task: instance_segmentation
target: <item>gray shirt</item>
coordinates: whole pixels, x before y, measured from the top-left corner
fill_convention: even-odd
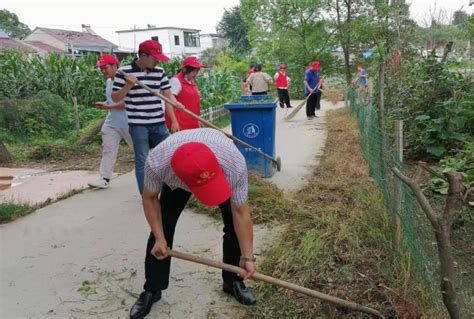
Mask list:
[[[128,129],[128,121],[127,114],[125,109],[110,109],[108,114],[104,123],[105,126],[115,128],[121,128]],[[107,78],[105,93],[106,99],[108,104],[115,104],[111,97],[113,86],[113,80]]]

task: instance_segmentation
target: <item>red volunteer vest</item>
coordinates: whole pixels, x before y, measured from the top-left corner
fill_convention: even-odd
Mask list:
[[[276,80],[276,87],[279,88],[287,88],[288,86],[288,78],[286,74],[281,72],[278,72],[278,76]]]
[[[180,72],[174,76],[178,79],[181,85],[181,89],[180,93],[175,98],[186,107],[186,109],[200,116],[200,93],[194,81],[191,83],[185,80],[181,72]],[[182,111],[178,109],[174,108],[175,115],[181,130],[200,128],[199,122],[187,114]],[[165,116],[166,125],[169,129],[171,126],[171,122],[166,114]]]

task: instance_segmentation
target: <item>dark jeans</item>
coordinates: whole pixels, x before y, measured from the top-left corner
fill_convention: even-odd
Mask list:
[[[162,219],[164,234],[169,247],[173,248],[173,241],[176,225],[180,215],[191,195],[191,193],[179,188],[173,190],[164,183],[161,193],[160,200],[162,215]],[[168,289],[169,284],[171,258],[167,258],[163,260],[159,260],[151,254],[151,250],[155,243],[154,235],[150,233],[147,245],[145,263],[145,273],[146,281],[144,285],[144,290],[155,292],[155,291]],[[240,255],[240,248],[233,224],[230,199],[219,205],[222,215],[224,224],[223,249],[223,262],[239,267]],[[226,271],[222,271],[222,277],[225,282],[231,283],[237,280],[242,280],[236,274]]]
[[[277,88],[278,95],[279,101],[279,106],[284,109],[284,105],[289,108],[290,106],[291,108],[289,95],[288,90],[289,89],[283,89]]]
[[[164,140],[170,135],[165,123],[162,123],[150,126],[134,125],[129,125],[129,130],[133,143],[135,162],[135,174],[138,187],[140,194],[143,194],[144,174],[144,168],[146,159],[150,149],[152,149]]]
[[[315,116],[315,110],[320,110],[320,103],[321,95],[321,91],[316,92],[318,93],[313,93],[308,99],[306,105],[306,114],[308,117],[313,116]],[[304,94],[307,96],[308,96],[308,94]]]

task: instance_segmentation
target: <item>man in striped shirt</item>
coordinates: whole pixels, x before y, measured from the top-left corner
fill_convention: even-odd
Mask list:
[[[139,46],[139,57],[129,65],[120,68],[119,70],[127,74],[126,78],[120,73],[116,74],[113,87],[112,98],[114,102],[125,101],[130,134],[132,138],[135,156],[135,170],[136,178],[140,194],[143,194],[143,186],[144,164],[150,149],[156,146],[169,136],[169,131],[165,124],[164,110],[171,122],[171,132],[174,133],[180,129],[173,110],[173,106],[166,104],[159,98],[141,87],[135,82],[139,81],[155,90],[160,90],[163,95],[177,103],[178,107],[184,107],[175,98],[170,89],[171,87],[165,72],[163,68],[156,66],[159,61],[165,62],[169,60],[162,52],[161,44],[152,40],[143,41]]]
[[[247,305],[255,304],[256,300],[252,293],[246,289],[243,280],[249,278],[255,271],[253,248],[253,234],[252,221],[247,200],[248,190],[248,177],[245,159],[232,141],[225,134],[210,128],[201,129],[185,130],[172,135],[152,150],[145,164],[145,175],[143,199],[144,212],[151,229],[148,241],[145,263],[145,278],[144,291],[131,309],[129,318],[142,318],[148,314],[153,303],[161,299],[161,291],[168,288],[171,262],[168,253],[168,247],[172,248],[175,229],[178,219],[186,204],[192,194],[206,206],[219,206],[224,220],[223,262],[244,268],[245,272],[242,278],[232,272],[222,271],[223,290],[232,295],[241,303]]]

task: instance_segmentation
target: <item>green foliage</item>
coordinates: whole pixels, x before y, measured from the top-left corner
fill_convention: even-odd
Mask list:
[[[414,158],[424,158],[428,157],[439,158],[448,153],[456,153],[467,139],[474,134],[474,86],[471,78],[462,74],[449,71],[449,64],[445,62],[438,62],[434,56],[419,58],[408,61],[404,68],[400,79],[387,89],[386,99],[387,113],[389,120],[404,119],[407,154]]]
[[[16,51],[5,51],[0,53],[0,92],[0,96],[5,96],[11,98],[23,98],[31,96],[42,90],[47,90],[58,95],[66,101],[72,103],[72,98],[77,97],[78,103],[84,105],[93,105],[95,102],[103,99],[103,90],[104,84],[102,75],[95,67],[97,60],[97,56],[92,54],[79,59],[75,59],[71,57],[52,54],[45,57],[36,56],[30,57]]]
[[[463,182],[468,187],[474,187],[474,140],[466,143],[464,148],[458,153],[452,156],[447,156],[440,161],[437,170],[440,175],[445,172],[452,170],[459,172],[463,172],[465,175]],[[430,187],[435,191],[441,194],[446,195],[448,191],[448,184],[445,180],[435,176],[430,178],[429,183]]]
[[[3,29],[10,37],[17,38],[23,38],[31,32],[27,25],[19,21],[18,17],[16,14],[5,9],[0,10],[0,29]]]
[[[216,72],[208,70],[201,71],[201,75],[196,78],[196,82],[201,94],[201,108],[204,109],[214,106],[222,105],[226,103],[230,100],[240,95],[240,80],[229,71],[225,70]]]
[[[8,203],[9,202],[5,203],[0,203],[0,224],[8,222],[17,218],[21,216],[24,216],[30,213],[34,210],[34,207],[32,207],[26,204]]]
[[[18,136],[29,137],[36,137],[40,136],[51,137],[61,137],[73,127],[73,120],[71,108],[62,98],[48,91],[39,91],[36,95],[29,99],[19,99],[15,100],[7,99],[0,100],[0,122],[5,129],[11,134]]]
[[[251,48],[247,37],[248,29],[247,25],[243,19],[240,6],[234,6],[229,10],[225,10],[223,16],[221,20],[217,26],[218,33],[222,35],[229,40],[229,46],[234,50],[239,53],[243,53],[244,54],[249,52]]]

